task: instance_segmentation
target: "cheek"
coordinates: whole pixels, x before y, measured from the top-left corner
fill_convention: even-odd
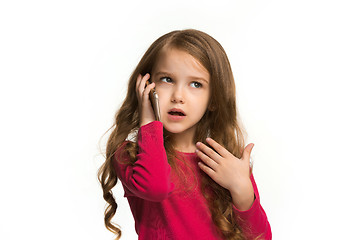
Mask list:
[[[208,105],[210,97],[210,95],[208,91],[195,91],[188,95],[192,102],[195,102],[200,106]]]
[[[166,91],[156,90],[159,98],[159,101],[160,109],[164,109],[165,108],[169,98],[168,93]]]
[[[160,99],[160,97],[164,97],[168,94],[169,90],[167,86],[162,83],[158,83],[155,87],[155,89],[159,97]]]
[[[210,103],[209,99],[210,101],[209,95],[207,95],[203,96],[204,97],[198,99],[199,108],[200,108],[199,110],[203,112],[204,113],[205,113],[209,106],[209,101]]]

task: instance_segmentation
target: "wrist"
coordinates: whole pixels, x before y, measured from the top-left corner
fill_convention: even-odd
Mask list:
[[[155,120],[144,120],[140,122],[140,127],[141,127],[150,123]]]
[[[240,210],[241,211],[245,211],[251,208],[252,205],[255,199],[255,196],[253,188],[251,181],[249,181],[249,183],[242,185],[237,185],[237,187],[230,190],[231,198],[232,196],[232,201],[236,208]]]

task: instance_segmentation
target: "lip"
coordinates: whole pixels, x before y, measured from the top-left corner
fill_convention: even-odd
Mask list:
[[[169,110],[168,113],[168,118],[173,121],[179,121],[185,118],[186,116],[185,112],[181,109],[175,108],[173,108]],[[171,115],[170,112],[181,112],[183,114],[185,114],[181,116],[179,115]]]
[[[179,112],[183,114],[185,116],[186,116],[185,112],[181,109],[175,108],[173,108],[169,110],[168,113],[173,112]]]

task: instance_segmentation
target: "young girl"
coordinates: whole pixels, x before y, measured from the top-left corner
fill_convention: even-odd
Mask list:
[[[116,240],[121,237],[121,230],[110,221],[118,208],[111,190],[120,178],[135,221],[135,228],[139,238],[148,240],[177,239],[185,240],[190,239],[203,240],[224,239],[271,239],[271,230],[265,213],[260,204],[260,199],[250,166],[250,154],[254,144],[248,144],[245,148],[243,130],[238,126],[235,93],[235,85],[231,68],[225,51],[215,39],[203,32],[191,29],[171,32],[162,36],[153,43],[143,56],[130,78],[126,99],[117,113],[114,128],[107,143],[106,160],[100,169],[98,177],[103,189],[103,196],[108,205],[105,211],[105,222],[106,228],[117,234]],[[149,97],[149,91],[156,88],[159,97],[160,121],[156,121],[154,113]],[[146,86],[149,79],[153,82]]]

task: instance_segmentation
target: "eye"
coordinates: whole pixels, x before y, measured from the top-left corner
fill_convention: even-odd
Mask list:
[[[171,83],[172,81],[172,79],[168,77],[161,77],[160,80],[162,82]]]
[[[202,86],[202,84],[198,82],[192,82],[190,85],[196,88],[201,88]]]

